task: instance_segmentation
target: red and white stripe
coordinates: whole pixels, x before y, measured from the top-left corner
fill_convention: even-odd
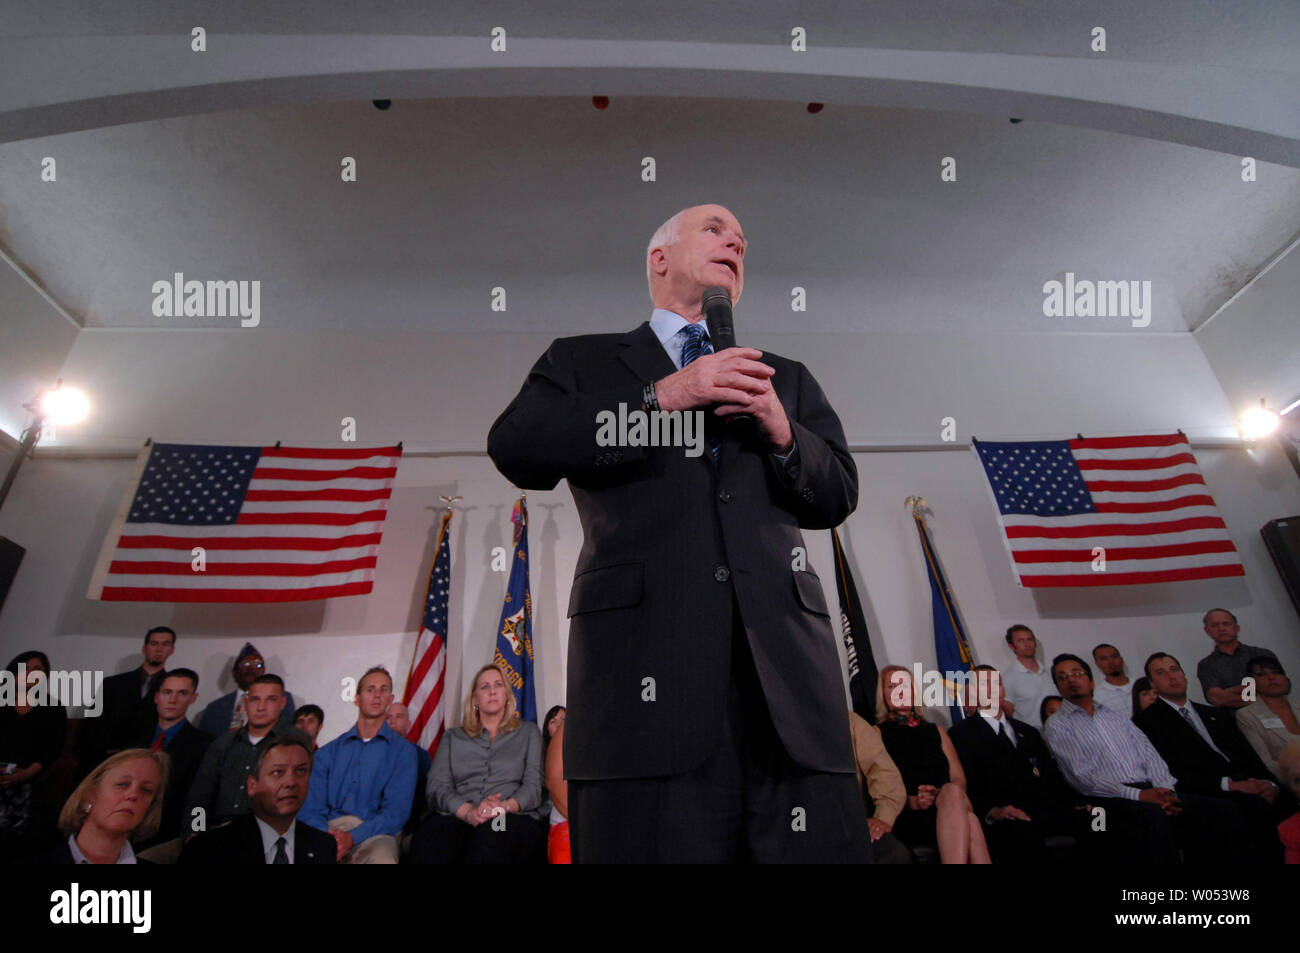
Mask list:
[[[1099,512],[1057,517],[1010,514],[1001,516],[1014,568],[1023,587],[1063,587],[1138,584],[1244,575],[1244,568],[1183,434],[1073,439],[1068,444]],[[1105,571],[1093,571],[1096,547],[1104,549]]]
[[[411,726],[406,736],[409,740],[433,754],[441,738],[445,721],[445,673],[447,652],[443,638],[427,628],[422,628],[415,651],[415,665],[408,679],[408,697],[406,701],[411,719]]]
[[[126,515],[138,487],[151,448],[144,448],[93,575],[88,598],[110,601],[219,602],[261,603],[308,600],[369,593],[372,589],[379,545],[401,450],[397,448],[326,449],[263,447],[235,524],[202,526],[126,522]],[[204,549],[204,570],[194,569],[194,547]]]

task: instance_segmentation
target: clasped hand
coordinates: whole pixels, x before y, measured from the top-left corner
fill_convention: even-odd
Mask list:
[[[716,405],[713,413],[726,419],[739,415],[748,415],[754,418],[759,431],[773,450],[784,450],[792,445],[793,437],[787,415],[770,381],[775,372],[771,366],[761,363],[762,352],[752,348],[734,347],[712,354],[702,355],[681,370],[655,383],[655,388],[660,410],[681,411]]]
[[[500,793],[495,793],[485,798],[476,805],[465,805],[459,813],[461,819],[472,826],[477,826],[492,819],[499,814],[516,812],[520,809],[518,802],[513,798],[503,799]]]

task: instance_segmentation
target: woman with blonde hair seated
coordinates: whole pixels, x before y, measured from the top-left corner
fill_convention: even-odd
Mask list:
[[[907,794],[906,806],[894,824],[893,833],[909,847],[937,847],[943,864],[992,863],[979,818],[974,814],[965,790],[966,780],[962,765],[944,728],[926,719],[907,669],[893,664],[882,669],[877,692],[878,723],[886,749],[902,775]]]
[[[435,864],[464,863],[521,863],[537,858],[546,832],[536,813],[542,802],[543,775],[540,732],[534,723],[520,721],[513,696],[499,667],[489,663],[476,672],[465,701],[462,724],[445,735],[437,749],[428,775],[427,792],[431,813],[424,819],[412,842],[411,853],[413,862]]]
[[[63,806],[58,823],[60,832],[69,836],[44,861],[53,864],[148,864],[148,860],[137,860],[129,841],[148,839],[159,827],[170,764],[170,758],[165,752],[136,748],[123,750],[105,759],[76,788]]]

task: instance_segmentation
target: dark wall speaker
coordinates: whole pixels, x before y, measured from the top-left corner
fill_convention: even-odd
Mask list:
[[[1275,519],[1265,524],[1260,531],[1265,543],[1296,609],[1300,614],[1300,515],[1291,517]]]
[[[4,537],[0,537],[0,607],[2,607],[16,575],[20,564],[26,552],[25,548]]]

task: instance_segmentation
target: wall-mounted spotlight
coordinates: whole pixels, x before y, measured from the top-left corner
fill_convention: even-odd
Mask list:
[[[1239,428],[1243,438],[1249,441],[1256,441],[1264,438],[1276,431],[1279,421],[1279,415],[1266,407],[1265,400],[1261,398],[1258,407],[1252,407],[1243,414],[1240,420]]]
[[[33,419],[22,435],[19,448],[0,488],[0,506],[2,506],[24,460],[30,456],[46,425],[50,423],[59,425],[73,423],[85,418],[89,408],[89,402],[82,392],[74,388],[65,388],[60,378],[54,388],[44,390],[33,400],[23,405],[33,415]]]

